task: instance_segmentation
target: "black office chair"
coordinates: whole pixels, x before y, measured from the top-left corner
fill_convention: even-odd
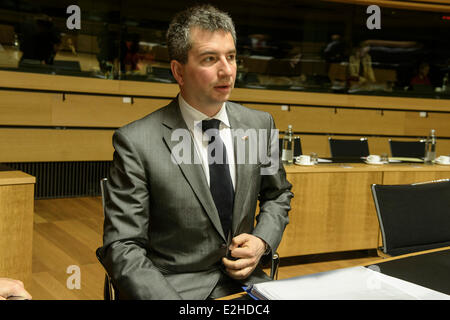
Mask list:
[[[430,182],[402,185],[372,185],[372,193],[374,200],[382,235],[383,243],[382,251],[386,254],[394,256],[419,251],[433,249],[450,245],[450,179],[446,179]]]
[[[293,156],[296,157],[302,155],[302,148],[301,141],[300,137],[295,137],[294,140],[294,145]],[[283,138],[279,138],[279,154],[280,158],[282,154],[283,142]]]
[[[392,157],[400,157],[421,158],[425,158],[425,152],[426,140],[412,141],[396,141],[389,138],[389,143]]]
[[[367,138],[356,139],[354,140],[334,139],[330,137],[329,141],[331,156],[333,158],[356,158],[367,157],[369,154],[369,148]]]
[[[110,277],[106,271],[106,268],[105,270],[104,292],[104,300],[118,300],[119,294],[118,296],[117,291]],[[107,178],[103,178],[100,182],[101,193],[102,197],[102,206],[105,217],[105,202],[106,196],[105,192],[106,188]],[[97,249],[96,252],[97,259],[102,263],[102,261],[101,256],[100,258],[101,253],[100,249]]]
[[[119,295],[117,289],[113,283],[110,277],[107,272],[105,272],[104,291],[104,300],[119,300]],[[278,253],[274,253],[270,262],[271,264],[270,277],[274,280],[278,279],[278,271],[280,260]],[[105,205],[106,193],[105,191],[107,187],[107,178],[103,178],[100,182],[102,201],[103,211],[105,215]],[[101,252],[98,248],[96,254],[98,259],[101,263],[102,259],[100,258]]]

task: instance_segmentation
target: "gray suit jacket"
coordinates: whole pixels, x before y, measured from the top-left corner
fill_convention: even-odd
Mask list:
[[[99,258],[119,292],[121,298],[142,299],[206,299],[221,276],[221,258],[226,255],[227,239],[223,233],[219,217],[201,164],[175,163],[171,157],[171,153],[179,142],[171,139],[173,130],[187,127],[181,115],[176,98],[169,105],[119,129],[113,135],[114,157],[110,171],[105,199],[104,245],[97,251]],[[278,247],[287,222],[291,196],[291,185],[286,179],[285,171],[281,163],[274,175],[260,175],[261,163],[252,163],[236,164],[236,185],[232,227],[233,237],[244,232],[260,237],[274,250]],[[226,109],[232,129],[265,129],[269,135],[274,126],[273,118],[268,113],[252,110],[231,102],[226,102]],[[259,267],[242,283],[248,284],[269,280]],[[254,225],[257,200],[260,204],[260,212]],[[194,148],[193,140],[188,143]],[[247,140],[241,137],[240,142]]]

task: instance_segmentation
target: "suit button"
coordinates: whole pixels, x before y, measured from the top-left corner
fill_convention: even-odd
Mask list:
[[[227,247],[226,243],[222,243],[224,244],[221,244],[220,248],[223,249],[225,249]]]

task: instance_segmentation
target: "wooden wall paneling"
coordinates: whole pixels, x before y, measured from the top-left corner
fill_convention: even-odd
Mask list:
[[[324,135],[299,135],[300,139],[301,139],[302,149],[303,154],[307,154],[308,155],[314,152],[321,157],[330,157],[330,150],[328,141],[328,137]]]
[[[431,181],[442,179],[450,179],[450,167],[446,166],[448,169],[448,171],[394,171],[384,172],[383,180],[383,184],[406,184]],[[442,168],[443,166],[436,166]]]
[[[124,103],[122,96],[104,96],[73,94],[50,93],[15,91],[0,91],[0,125],[63,126],[119,127],[144,116],[168,104],[172,100],[168,99],[158,99],[136,98],[132,99],[133,103]]]
[[[0,71],[0,87],[17,88],[44,90],[64,91],[73,92],[85,92],[96,93],[115,94],[120,93],[119,86],[120,81],[70,76],[54,75],[50,75],[34,73]]]
[[[33,162],[56,161],[107,161],[112,160],[113,151],[112,142],[113,130],[79,130],[31,129],[0,129],[0,162]]]
[[[290,222],[286,229],[278,251],[282,257],[330,252],[377,248],[379,227],[369,185],[373,183],[381,183],[382,172],[322,172],[320,173],[288,173],[288,179],[293,185],[294,197],[291,202]]]
[[[14,125],[104,127],[118,127],[139,118],[167,104],[178,92],[178,85],[168,84],[83,78],[0,71],[0,86],[50,90],[84,91],[94,93],[133,95],[146,95],[163,98],[133,98],[133,104],[124,104],[121,97],[74,94],[65,94],[64,102],[62,93],[50,93],[7,91],[0,91],[0,125]],[[282,134],[290,123],[296,132],[320,133],[359,134],[348,138],[373,135],[409,135],[426,136],[431,128],[436,129],[438,136],[450,136],[450,115],[441,113],[428,113],[428,118],[420,118],[417,111],[389,111],[388,108],[409,109],[448,110],[448,104],[446,100],[326,94],[236,88],[232,95],[234,100],[268,102],[273,104],[248,103],[249,107],[270,112],[274,117],[277,126]],[[41,148],[41,155],[32,152],[26,155],[15,154],[18,158],[33,161],[42,161],[48,158],[48,154],[58,154],[56,159],[79,159],[83,153],[88,161],[93,155],[82,148],[83,141],[78,141],[77,148],[83,150],[78,157],[70,152],[54,151],[49,153],[49,148]],[[328,135],[302,135],[302,144],[304,153],[316,152],[321,156],[329,156]],[[369,145],[371,152],[377,154],[389,152],[387,138],[369,137]],[[31,131],[24,131],[16,137],[7,141],[17,141],[18,145],[10,146],[5,142],[0,143],[7,150],[15,150],[19,147],[31,145],[20,140]],[[450,154],[450,140],[440,138],[437,149],[438,154]],[[33,141],[33,145],[58,145],[60,132],[47,142]],[[300,103],[310,104],[311,107],[290,106],[290,111],[281,111],[281,104]],[[98,149],[98,160],[104,159],[104,146]],[[346,106],[355,109],[343,109],[338,106]],[[42,132],[37,136],[50,136]],[[313,105],[330,106],[317,108]],[[358,107],[371,108],[375,109],[358,109]],[[79,139],[85,139],[83,133]],[[8,156],[2,155],[3,158],[12,158]],[[384,111],[378,109],[383,105]],[[31,153],[37,157],[32,159]],[[7,131],[2,131],[4,137]],[[107,145],[112,148],[108,140]],[[31,150],[38,149],[32,146]],[[338,135],[335,137],[346,138]]]
[[[442,155],[446,155],[450,156],[450,139],[437,139],[436,148],[437,157],[438,156]]]
[[[386,154],[390,155],[390,150],[389,146],[388,137],[368,137],[369,149],[370,154],[376,154],[380,155],[382,154]]]
[[[8,91],[0,90],[0,125],[50,125],[52,118],[52,103],[58,97],[54,94],[48,93],[20,92],[21,91]]]
[[[175,98],[179,92],[179,88],[178,84],[170,84],[154,82],[149,82],[127,81],[119,81],[119,91],[118,93],[126,95],[126,94],[135,95],[149,96],[162,97],[166,98],[171,99]]]
[[[384,109],[394,109],[448,111],[448,99],[431,99],[400,97],[372,96],[307,92],[234,88],[230,101],[248,101],[278,104],[297,104],[327,106],[333,107],[337,106],[360,107],[379,109],[382,105]],[[143,95],[173,99],[179,91],[178,85],[152,82],[147,82],[99,79],[80,77],[53,75],[6,71],[0,71],[0,87],[64,91],[130,95]]]
[[[250,101],[254,103],[262,102],[276,105],[287,104],[298,104],[316,106],[344,107],[359,108],[366,108],[379,110],[381,108],[384,110],[392,109],[401,110],[418,110],[449,111],[448,106],[449,104],[447,99],[429,99],[410,97],[365,96],[361,95],[304,92],[251,89],[235,88],[230,100],[235,101]]]
[[[436,129],[436,135],[439,136],[450,137],[450,113],[427,113],[427,117],[420,117],[419,112],[407,112],[405,115],[405,135],[417,135],[428,136],[431,129]],[[449,112],[450,110],[450,101],[449,103]]]
[[[318,133],[331,133],[352,134],[356,133],[365,134],[373,134],[402,135],[404,132],[404,111],[388,111],[360,109],[348,109],[329,107],[305,107],[291,106],[288,111],[281,110],[281,104],[277,105],[245,104],[246,107],[268,112],[273,116],[278,129],[284,132],[289,124],[293,125],[294,131]]]
[[[292,124],[294,131],[309,132],[328,132],[331,124],[334,112],[334,108],[300,107],[291,107],[288,116],[284,130],[287,130],[287,125]]]
[[[289,124],[293,125],[293,131],[310,132],[327,132],[330,127],[330,123],[332,120],[332,116],[334,112],[334,108],[301,107],[291,106],[288,111],[281,110],[281,104],[277,105],[247,104],[245,104],[246,107],[267,112],[273,116],[275,123],[280,132],[286,131]]]
[[[341,109],[337,108],[335,113],[333,113],[330,131],[334,133],[349,134],[357,133],[362,135],[367,134],[396,135],[402,135],[404,131],[404,112],[360,109]]]
[[[450,114],[442,113],[428,113],[428,117],[420,117],[419,112],[413,111],[397,111],[387,110],[353,109],[317,107],[306,107],[290,106],[288,111],[283,111],[280,104],[269,105],[257,104],[244,104],[250,108],[267,112],[273,116],[278,129],[284,132],[289,124],[293,125],[294,131],[323,133],[325,132],[345,134],[353,134],[355,133],[375,135],[404,135],[427,136],[432,127],[442,136],[450,137]]]
[[[104,127],[120,127],[126,124],[143,117],[152,112],[169,103],[171,100],[161,99],[155,99],[133,98],[131,103],[124,103],[124,97],[116,96],[95,96],[72,94],[66,94],[64,102],[62,99],[54,102],[53,107],[53,125],[58,126],[81,126]]]

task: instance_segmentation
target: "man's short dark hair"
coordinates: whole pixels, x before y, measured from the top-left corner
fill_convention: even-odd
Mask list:
[[[169,26],[167,33],[167,41],[170,60],[176,60],[183,64],[187,62],[188,56],[188,51],[191,49],[192,45],[190,38],[190,30],[195,27],[212,32],[222,30],[231,33],[236,46],[236,34],[234,24],[230,16],[226,13],[221,11],[210,5],[201,5],[199,6],[191,7],[175,15]]]

